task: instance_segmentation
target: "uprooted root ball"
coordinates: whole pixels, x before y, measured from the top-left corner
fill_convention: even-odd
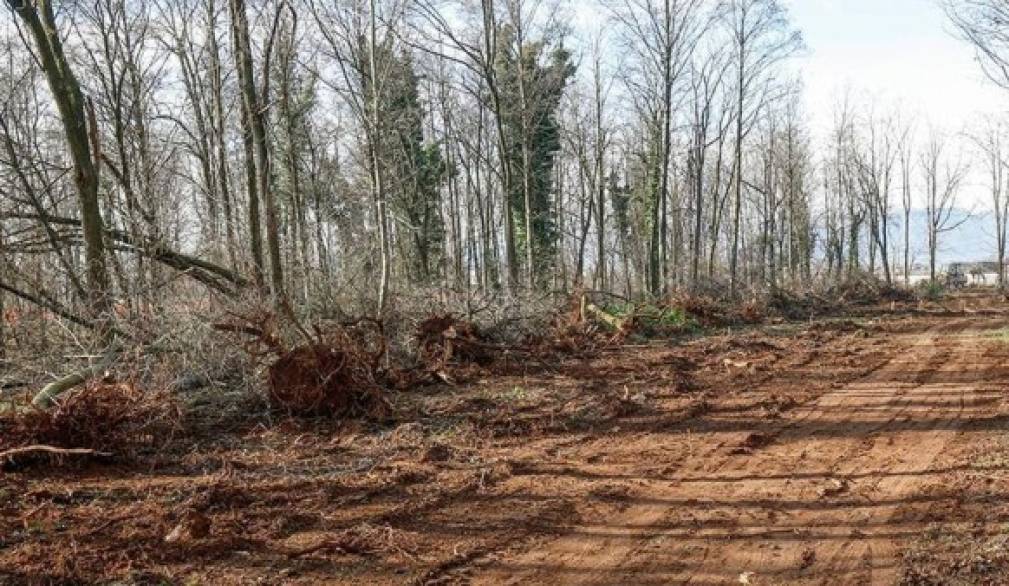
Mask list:
[[[349,349],[339,349],[320,342],[297,347],[283,355],[268,368],[268,380],[271,405],[276,409],[295,415],[314,416],[340,416],[360,413],[375,414],[377,409],[382,410],[386,404],[381,398],[381,391],[376,382],[370,359]]]
[[[453,362],[468,364],[486,365],[494,361],[494,353],[475,324],[460,320],[450,315],[429,317],[418,326],[416,337],[420,361],[431,369],[440,369]]]

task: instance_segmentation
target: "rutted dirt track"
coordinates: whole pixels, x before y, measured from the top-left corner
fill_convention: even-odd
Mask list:
[[[180,448],[131,463],[80,468],[40,467],[0,473],[0,585],[68,583],[349,584],[948,584],[1009,584],[1009,485],[1009,312],[1001,298],[968,295],[932,312],[883,306],[855,318],[769,325],[744,331],[716,332],[693,340],[662,341],[540,363],[515,362],[462,382],[394,396],[398,420],[384,425],[314,420],[216,424]],[[185,539],[168,538],[195,521],[202,529]]]
[[[897,583],[900,578],[898,553],[928,525],[920,517],[900,514],[936,472],[934,464],[947,445],[968,429],[990,430],[1006,422],[997,411],[1008,382],[994,370],[1001,369],[979,331],[976,317],[936,322],[922,332],[896,337],[890,342],[901,346],[897,354],[871,373],[790,411],[776,424],[730,419],[701,426],[694,439],[697,448],[664,479],[651,479],[641,497],[620,513],[577,526],[561,538],[499,563],[476,580],[480,583],[551,583],[580,584],[651,583],[723,584],[728,583]],[[735,446],[727,440],[752,426],[753,432]]]

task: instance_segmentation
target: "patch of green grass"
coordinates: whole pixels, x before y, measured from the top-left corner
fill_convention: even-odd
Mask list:
[[[47,533],[46,526],[40,521],[33,521],[26,522],[25,531],[30,535],[36,536],[39,535],[43,535]]]
[[[694,332],[700,329],[699,323],[682,308],[649,304],[645,305],[638,305],[627,303],[609,304],[603,308],[607,313],[621,319],[633,316],[637,322],[646,332],[669,331],[673,330],[685,332]]]
[[[513,402],[522,401],[526,399],[530,396],[530,390],[524,388],[520,386],[515,386],[503,395],[505,398]]]
[[[660,307],[648,306],[639,311],[639,318],[647,325],[666,328],[691,328],[697,324],[692,317],[688,316],[683,309],[675,307]]]
[[[1009,343],[1009,328],[1003,328],[1001,329],[982,333],[982,336],[986,338],[995,340],[999,342],[1005,343]]]
[[[636,306],[630,303],[610,303],[602,306],[601,309],[609,314],[619,318],[624,318],[634,313]]]
[[[932,301],[937,301],[942,299],[945,294],[945,288],[939,281],[927,281],[920,283],[917,287],[917,295],[922,299]]]

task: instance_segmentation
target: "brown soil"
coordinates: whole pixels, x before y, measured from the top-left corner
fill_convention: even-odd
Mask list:
[[[998,333],[1009,325],[1009,308],[991,298],[962,296],[947,311],[865,312],[857,319],[779,325],[708,336],[688,342],[619,347],[588,358],[502,364],[498,373],[458,386],[437,386],[393,396],[396,424],[287,420],[205,429],[183,447],[121,463],[38,466],[0,475],[0,583],[244,583],[297,584],[507,583],[600,584],[1007,583],[1009,568],[1003,532],[1009,519],[1009,442],[1005,442],[1009,408],[1003,398],[1009,384],[1009,343]]]

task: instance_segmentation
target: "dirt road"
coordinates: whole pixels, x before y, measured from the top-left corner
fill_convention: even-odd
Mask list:
[[[498,563],[476,577],[478,583],[634,584],[795,584],[800,583],[891,584],[900,581],[900,551],[929,525],[927,511],[940,500],[954,501],[963,496],[941,491],[922,495],[946,470],[936,464],[949,444],[973,433],[1004,429],[1007,421],[1000,407],[1007,385],[1004,363],[1007,353],[983,334],[997,325],[989,320],[968,317],[930,322],[924,331],[892,336],[887,342],[900,349],[873,371],[791,410],[778,421],[712,417],[692,431],[694,448],[666,475],[638,477],[642,484],[623,510],[580,524],[561,537]],[[662,434],[651,433],[636,442],[664,442]],[[624,456],[634,452],[634,444],[620,449]],[[675,430],[667,438],[672,446],[678,444]]]
[[[0,584],[96,583],[331,584],[1009,584],[1009,310],[1000,299],[960,297],[933,313],[879,306],[847,318],[765,324],[744,330],[715,331],[691,340],[659,340],[534,363],[513,361],[459,383],[393,395],[398,420],[388,423],[300,420],[218,423],[169,451],[110,466],[42,466],[0,473]],[[196,519],[202,530],[186,539],[168,538]]]

